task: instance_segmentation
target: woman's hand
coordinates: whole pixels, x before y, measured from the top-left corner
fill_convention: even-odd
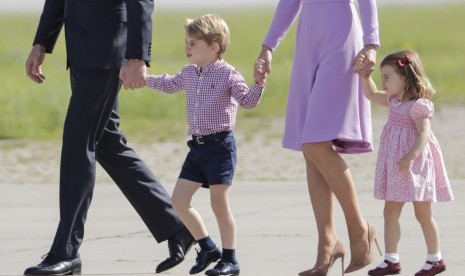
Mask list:
[[[272,51],[269,47],[265,46],[262,46],[262,49],[257,59],[257,61],[262,60],[264,61],[263,67],[264,69],[264,73],[262,74],[270,74],[271,72],[272,53]],[[254,72],[255,74],[255,69]]]
[[[376,63],[376,48],[374,45],[370,44],[369,45],[365,45],[365,46],[356,56],[353,60],[352,63],[355,72],[359,74],[361,76],[366,77],[370,75],[374,70]]]

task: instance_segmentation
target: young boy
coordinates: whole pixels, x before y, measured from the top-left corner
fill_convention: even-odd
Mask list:
[[[257,71],[254,75],[255,83],[249,88],[244,79],[237,70],[221,58],[230,43],[229,29],[223,19],[215,15],[205,15],[193,20],[187,19],[185,26],[186,55],[190,63],[175,75],[151,75],[147,77],[147,86],[166,93],[178,92],[182,90],[186,91],[188,132],[193,138],[187,143],[190,150],[185,160],[172,196],[173,206],[200,246],[195,265],[190,269],[190,274],[196,274],[204,270],[214,261],[220,260],[214,268],[206,271],[206,275],[239,275],[240,269],[235,256],[235,222],[228,203],[228,195],[236,165],[236,145],[232,130],[234,129],[238,105],[249,110],[257,106],[264,90],[266,75],[263,70],[263,60],[258,60],[255,64]],[[219,249],[208,233],[200,215],[191,205],[192,196],[201,187],[210,188],[211,204],[218,223],[222,244],[222,250]]]

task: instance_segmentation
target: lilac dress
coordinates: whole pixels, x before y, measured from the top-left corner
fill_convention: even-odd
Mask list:
[[[427,118],[431,119],[434,113],[434,107],[432,102],[426,99],[421,99],[414,101],[408,101],[402,102],[392,98],[389,102],[389,115],[387,123],[384,127],[381,135],[376,169],[374,194],[375,198],[389,201],[404,202],[419,201],[436,202],[453,200],[453,196],[445,167],[441,150],[436,137],[432,134],[427,144],[421,153],[414,161],[411,170],[406,173],[400,173],[397,163],[411,148],[415,142],[418,132],[417,132],[414,120],[418,118]]]
[[[354,73],[351,64],[352,60],[365,44],[374,44],[379,45],[378,30],[378,23],[375,0],[358,0],[361,16],[360,21],[354,0],[281,0],[278,4],[273,21],[263,44],[275,50],[286,34],[299,12],[300,16],[297,29],[293,66],[291,75],[283,141],[283,147],[295,150],[302,150],[302,144],[315,142],[332,141],[336,151],[344,153],[356,153],[372,151],[372,132],[370,104],[363,94],[359,80],[358,75]]]

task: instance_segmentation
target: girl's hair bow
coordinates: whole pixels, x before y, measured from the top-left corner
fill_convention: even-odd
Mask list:
[[[400,68],[404,68],[404,66],[410,64],[411,62],[410,56],[406,55],[405,56],[397,61],[397,66]]]

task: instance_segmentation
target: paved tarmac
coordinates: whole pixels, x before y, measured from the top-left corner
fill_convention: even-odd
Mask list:
[[[312,266],[316,256],[316,229],[304,182],[247,182],[235,182],[231,194],[231,202],[237,225],[237,254],[241,267],[241,275],[250,276],[284,276],[293,275]],[[93,202],[87,219],[85,240],[80,251],[83,264],[83,275],[152,275],[157,264],[168,256],[167,243],[157,244],[132,208],[114,184],[96,185]],[[47,253],[57,226],[58,210],[58,185],[12,185],[1,183],[0,188],[0,276],[11,275],[21,275],[26,267],[39,263],[41,255]],[[440,275],[465,276],[465,180],[451,181],[456,201],[433,205],[434,215],[440,230],[442,252],[447,265],[447,271]],[[414,217],[412,205],[407,203],[401,218],[402,235],[400,248],[402,275],[413,275],[423,264],[426,254],[425,244],[420,227]],[[357,183],[359,200],[365,216],[378,229],[378,239],[383,250],[383,202],[373,199],[371,182],[365,181]],[[202,190],[195,198],[194,205],[203,216],[212,237],[219,243],[219,235],[214,217],[210,209],[207,190]],[[195,251],[191,250],[182,264],[160,275],[186,276],[195,259]],[[349,253],[349,246],[345,222],[339,206],[336,206],[336,224],[339,236]],[[375,255],[375,262],[366,268],[348,275],[367,275],[367,271],[383,260],[380,255]],[[338,260],[329,275],[341,275],[341,264]],[[346,255],[345,266],[350,262],[350,254]],[[170,193],[173,187],[165,186]]]

